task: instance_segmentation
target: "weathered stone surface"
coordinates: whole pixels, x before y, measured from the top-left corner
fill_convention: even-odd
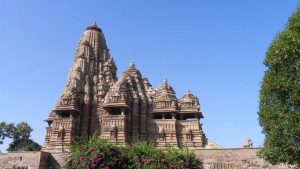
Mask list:
[[[49,160],[50,155],[49,153],[37,151],[38,152],[9,152],[11,153],[0,154],[0,169],[48,169],[49,167],[48,158]]]
[[[265,161],[257,157],[256,154],[259,149],[239,148],[234,149],[198,149],[194,150],[197,156],[203,163],[204,169],[289,169],[293,168],[292,166],[280,165],[275,166],[271,165]],[[57,169],[63,167],[59,164],[66,160],[65,158],[69,154],[59,153],[54,153],[50,154],[45,152],[12,152],[5,154],[0,154],[0,169],[39,169],[49,169],[47,168]]]
[[[256,154],[259,149],[253,148],[237,148],[235,149],[203,149],[195,151],[196,154],[199,159],[203,162],[204,166],[205,169],[259,169],[284,169],[293,168],[292,166],[282,165],[278,165],[274,166],[256,156]]]

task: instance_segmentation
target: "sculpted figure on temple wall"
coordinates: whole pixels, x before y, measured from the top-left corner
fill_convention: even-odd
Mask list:
[[[240,147],[245,148],[253,148],[253,143],[251,139],[247,139],[243,145]]]

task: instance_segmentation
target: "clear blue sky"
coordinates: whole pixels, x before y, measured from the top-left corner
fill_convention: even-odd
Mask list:
[[[118,75],[128,67],[130,60],[134,61],[143,75],[148,78],[155,88],[160,86],[165,77],[177,92],[177,98],[181,97],[186,89],[190,89],[193,93],[199,96],[202,111],[204,115],[203,123],[204,131],[209,139],[224,147],[239,147],[247,138],[251,138],[256,146],[262,146],[264,137],[257,121],[258,99],[260,84],[265,68],[262,64],[266,50],[277,33],[283,30],[288,18],[295,9],[298,2],[294,0],[257,0],[201,1],[197,0],[183,1],[150,0],[146,1],[134,0],[126,1],[118,0],[69,1],[53,0],[49,1],[34,0],[30,1],[0,1],[0,90],[0,121],[4,121],[17,123],[23,121],[28,122],[34,130],[32,134],[34,140],[43,145],[46,124],[44,122],[60,95],[65,83],[78,41],[84,29],[95,20],[103,29],[109,47],[118,67]],[[0,148],[2,152],[7,148],[8,140]]]

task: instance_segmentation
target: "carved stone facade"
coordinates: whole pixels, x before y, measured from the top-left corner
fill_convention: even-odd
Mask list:
[[[140,71],[136,69],[134,63],[131,63],[128,69],[119,77],[116,76],[117,68],[115,64],[114,59],[110,56],[102,30],[94,23],[86,29],[80,39],[72,66],[64,89],[54,108],[46,121],[48,124],[43,150],[54,154],[66,151],[64,145],[79,137],[86,138],[93,135],[98,135],[120,144],[129,144],[138,139],[151,141],[156,143],[158,147],[164,148],[170,145],[177,147],[184,144],[191,149],[199,149],[204,148],[207,140],[201,126],[200,121],[203,116],[200,110],[200,106],[198,98],[188,91],[179,99],[176,98],[175,92],[165,79],[164,83],[157,90],[153,89],[147,78],[145,78],[141,75]]]

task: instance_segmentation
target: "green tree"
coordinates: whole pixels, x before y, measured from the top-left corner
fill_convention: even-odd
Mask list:
[[[3,144],[4,139],[7,138],[12,138],[13,132],[14,134],[15,127],[13,123],[6,124],[6,122],[0,122],[0,144]]]
[[[300,166],[300,8],[299,6],[289,19],[288,23],[284,31],[278,34],[268,49],[264,63],[267,68],[264,75],[260,92],[259,113],[258,111],[260,125],[262,126],[262,131],[265,135],[265,140],[264,145],[258,155],[273,164],[283,163],[292,164],[299,168]]]
[[[10,127],[14,129],[9,129],[10,133],[11,132],[10,136],[13,140],[9,145],[9,149],[8,147],[7,151],[37,151],[41,149],[41,146],[37,143],[30,139],[31,133],[34,130],[25,122],[20,122],[22,123],[18,123],[15,127]],[[7,128],[9,128],[8,126]]]
[[[20,123],[19,123],[16,125],[14,130],[12,136],[14,140],[28,140],[30,137],[30,135],[33,130],[26,122],[22,122]]]
[[[0,124],[0,144],[3,144],[3,140],[6,138],[8,138],[12,139],[12,141],[9,145],[8,151],[37,151],[41,149],[41,146],[37,143],[30,139],[31,132],[34,130],[25,122],[17,123],[19,124],[15,125],[12,123],[6,124],[8,123],[2,122]]]
[[[7,151],[37,151],[41,150],[41,146],[37,143],[30,139],[25,140],[21,139],[17,139],[19,140],[15,140],[9,144],[9,149],[8,147]]]
[[[4,140],[6,136],[5,129],[6,123],[5,122],[1,122],[0,125],[0,144],[3,144],[3,140]]]

